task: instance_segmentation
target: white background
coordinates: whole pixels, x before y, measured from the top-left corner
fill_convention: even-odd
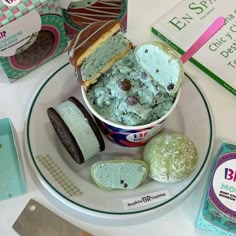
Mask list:
[[[169,236],[176,235],[187,236],[194,235],[203,236],[213,235],[213,234],[200,230],[195,227],[196,218],[199,210],[202,195],[205,188],[205,180],[208,174],[207,172],[198,186],[180,205],[175,207],[172,211],[152,220],[145,220],[142,224],[126,226],[111,226],[94,224],[78,219],[81,217],[63,209],[54,201],[40,188],[40,184],[34,181],[27,167],[24,162],[24,171],[26,174],[28,189],[28,193],[22,196],[13,199],[0,202],[0,236],[13,236],[17,234],[11,227],[25,206],[31,198],[39,201],[59,215],[80,227],[95,235],[100,236],[112,235],[110,236],[131,235],[140,236],[147,235],[151,236],[162,235]],[[66,60],[66,54],[60,56],[52,61],[41,67],[13,84],[9,84],[4,81],[0,82],[0,118],[9,117],[15,126],[20,144],[22,144],[22,140],[25,115],[29,102],[40,83]],[[191,64],[188,61],[184,66],[186,71],[200,86],[204,92],[212,108],[214,114],[216,129],[216,148],[220,140],[225,140],[236,144],[236,127],[235,123],[236,117],[236,100],[234,96],[217,83]],[[137,44],[150,40],[154,40],[157,38],[150,32],[150,27],[153,22],[176,4],[179,0],[149,0],[145,1],[141,0],[129,0],[128,19],[128,30],[127,37]]]

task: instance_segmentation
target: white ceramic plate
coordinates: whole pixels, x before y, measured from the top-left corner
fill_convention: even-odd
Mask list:
[[[39,180],[51,195],[55,197],[63,204],[87,215],[107,219],[120,220],[129,219],[150,214],[156,212],[161,213],[166,212],[175,206],[194,189],[204,174],[210,161],[213,148],[214,134],[214,125],[212,113],[208,103],[200,88],[191,78],[185,76],[179,103],[174,112],[165,124],[166,128],[180,132],[188,136],[195,144],[198,150],[199,158],[195,171],[186,179],[180,182],[171,184],[162,184],[148,178],[141,186],[134,190],[128,191],[122,190],[106,191],[99,188],[93,181],[90,176],[90,169],[92,164],[101,159],[110,159],[124,156],[137,157],[141,157],[143,148],[125,148],[117,146],[113,144],[105,138],[106,144],[106,150],[92,158],[80,166],[74,162],[61,144],[51,125],[47,116],[47,107],[55,107],[69,96],[75,96],[83,102],[79,86],[74,77],[74,70],[69,64],[65,64],[46,80],[36,93],[29,107],[25,127],[25,145],[26,153],[30,161],[32,169]],[[38,159],[38,155],[48,155],[52,164],[58,166],[50,169]]]

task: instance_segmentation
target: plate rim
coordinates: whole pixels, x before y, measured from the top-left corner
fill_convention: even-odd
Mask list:
[[[43,174],[37,164],[31,148],[29,134],[30,119],[31,117],[33,108],[37,99],[41,92],[50,80],[51,81],[54,77],[54,76],[71,63],[67,62],[57,69],[49,76],[45,79],[35,92],[28,107],[26,114],[24,133],[24,144],[27,158],[33,163],[33,167],[36,168],[38,173],[34,173],[44,181],[43,185],[48,191],[53,190],[58,196],[56,197],[63,198],[60,200],[67,200],[70,206],[71,203],[73,207],[76,206],[93,213],[105,215],[119,216],[128,215],[128,216],[146,213],[151,212],[155,210],[161,209],[165,206],[168,207],[171,203],[172,205],[174,200],[180,200],[184,197],[183,194],[185,192],[187,193],[192,191],[197,185],[201,179],[205,169],[209,166],[207,165],[211,160],[211,154],[214,148],[214,141],[215,131],[214,118],[211,107],[204,94],[197,84],[188,74],[184,73],[185,75],[190,81],[198,92],[202,99],[206,108],[210,126],[210,132],[209,143],[206,155],[202,164],[199,170],[194,177],[186,187],[169,199],[164,202],[157,205],[140,210],[135,210],[131,212],[110,212],[108,211],[95,209],[78,203],[71,199],[70,199],[55,188],[47,179]],[[195,183],[194,187],[192,185]]]

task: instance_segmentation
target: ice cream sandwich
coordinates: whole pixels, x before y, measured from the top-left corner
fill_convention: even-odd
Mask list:
[[[99,152],[105,150],[105,145],[102,136],[93,119],[83,105],[74,97],[70,97],[69,99],[60,104],[55,108],[51,107],[47,109],[47,113],[50,121],[55,130],[56,133],[64,146],[71,156],[78,164],[82,164],[88,159],[92,157]]]

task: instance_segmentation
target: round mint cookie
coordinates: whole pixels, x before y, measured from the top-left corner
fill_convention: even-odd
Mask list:
[[[197,162],[198,156],[197,150],[193,142],[189,138],[182,134],[178,133],[166,133],[164,132],[159,134],[150,140],[146,145],[144,149],[143,155],[143,159],[147,162],[149,167],[149,171],[148,175],[155,180],[164,183],[171,183],[176,182],[182,180],[191,174],[195,167]]]

